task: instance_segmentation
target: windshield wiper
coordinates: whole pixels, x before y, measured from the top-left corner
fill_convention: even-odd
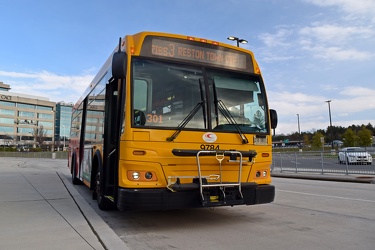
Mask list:
[[[242,131],[240,127],[228,109],[225,105],[221,100],[217,100],[218,108],[220,112],[221,112],[228,122],[230,124],[234,126],[241,138],[243,144],[245,144],[249,143],[248,139]]]
[[[213,87],[214,101],[216,109],[220,111],[224,117],[225,117],[229,124],[233,125],[237,131],[241,138],[242,143],[244,144],[248,144],[249,142],[247,138],[234,118],[222,100],[218,100],[217,96],[216,87],[214,80],[213,81]],[[218,114],[216,114],[217,118],[217,122],[218,120]]]
[[[168,139],[165,140],[169,141],[169,142],[174,140],[178,136],[181,131],[195,115],[199,110],[202,106],[203,107],[206,101],[204,100],[200,101],[202,102],[197,103],[197,104],[193,109],[184,119],[178,126],[177,129],[172,136],[166,138]]]

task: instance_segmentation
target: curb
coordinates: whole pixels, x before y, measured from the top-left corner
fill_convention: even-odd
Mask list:
[[[341,176],[338,175],[310,174],[286,173],[278,172],[272,172],[271,175],[272,177],[287,178],[303,179],[314,180],[330,181],[343,182],[365,183],[371,184],[375,184],[375,177],[373,176],[349,176],[345,175]]]
[[[78,192],[73,185],[67,178],[64,174],[60,172],[58,174],[62,180],[68,191],[75,202],[78,208],[82,214],[85,218],[92,230],[105,249],[116,250],[131,250],[120,238],[103,220],[95,211]]]

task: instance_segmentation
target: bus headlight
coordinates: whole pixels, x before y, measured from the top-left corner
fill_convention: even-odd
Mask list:
[[[145,178],[149,180],[151,180],[153,176],[152,172],[146,172],[145,174]]]
[[[140,178],[140,174],[138,172],[134,172],[132,173],[132,177],[134,180],[138,180]]]
[[[268,173],[267,170],[263,170],[261,171],[257,171],[256,174],[256,178],[267,178]]]
[[[158,181],[158,179],[156,173],[152,171],[141,171],[129,170],[127,173],[127,178],[131,181]]]

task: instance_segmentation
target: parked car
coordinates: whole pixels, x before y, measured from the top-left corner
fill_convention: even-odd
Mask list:
[[[344,163],[351,164],[372,164],[372,155],[368,153],[365,149],[358,147],[347,147],[345,148],[344,148],[339,151],[338,158],[339,164],[346,164]]]

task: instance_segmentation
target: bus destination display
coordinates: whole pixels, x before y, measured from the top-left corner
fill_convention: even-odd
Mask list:
[[[197,61],[217,65],[234,68],[241,69],[246,69],[246,55],[222,50],[223,49],[213,49],[202,46],[198,46],[190,43],[180,43],[173,40],[164,40],[156,38],[152,38],[151,44],[150,48],[142,51],[152,55],[153,56],[157,56],[173,58],[192,61]],[[150,50],[148,53],[145,51]]]

